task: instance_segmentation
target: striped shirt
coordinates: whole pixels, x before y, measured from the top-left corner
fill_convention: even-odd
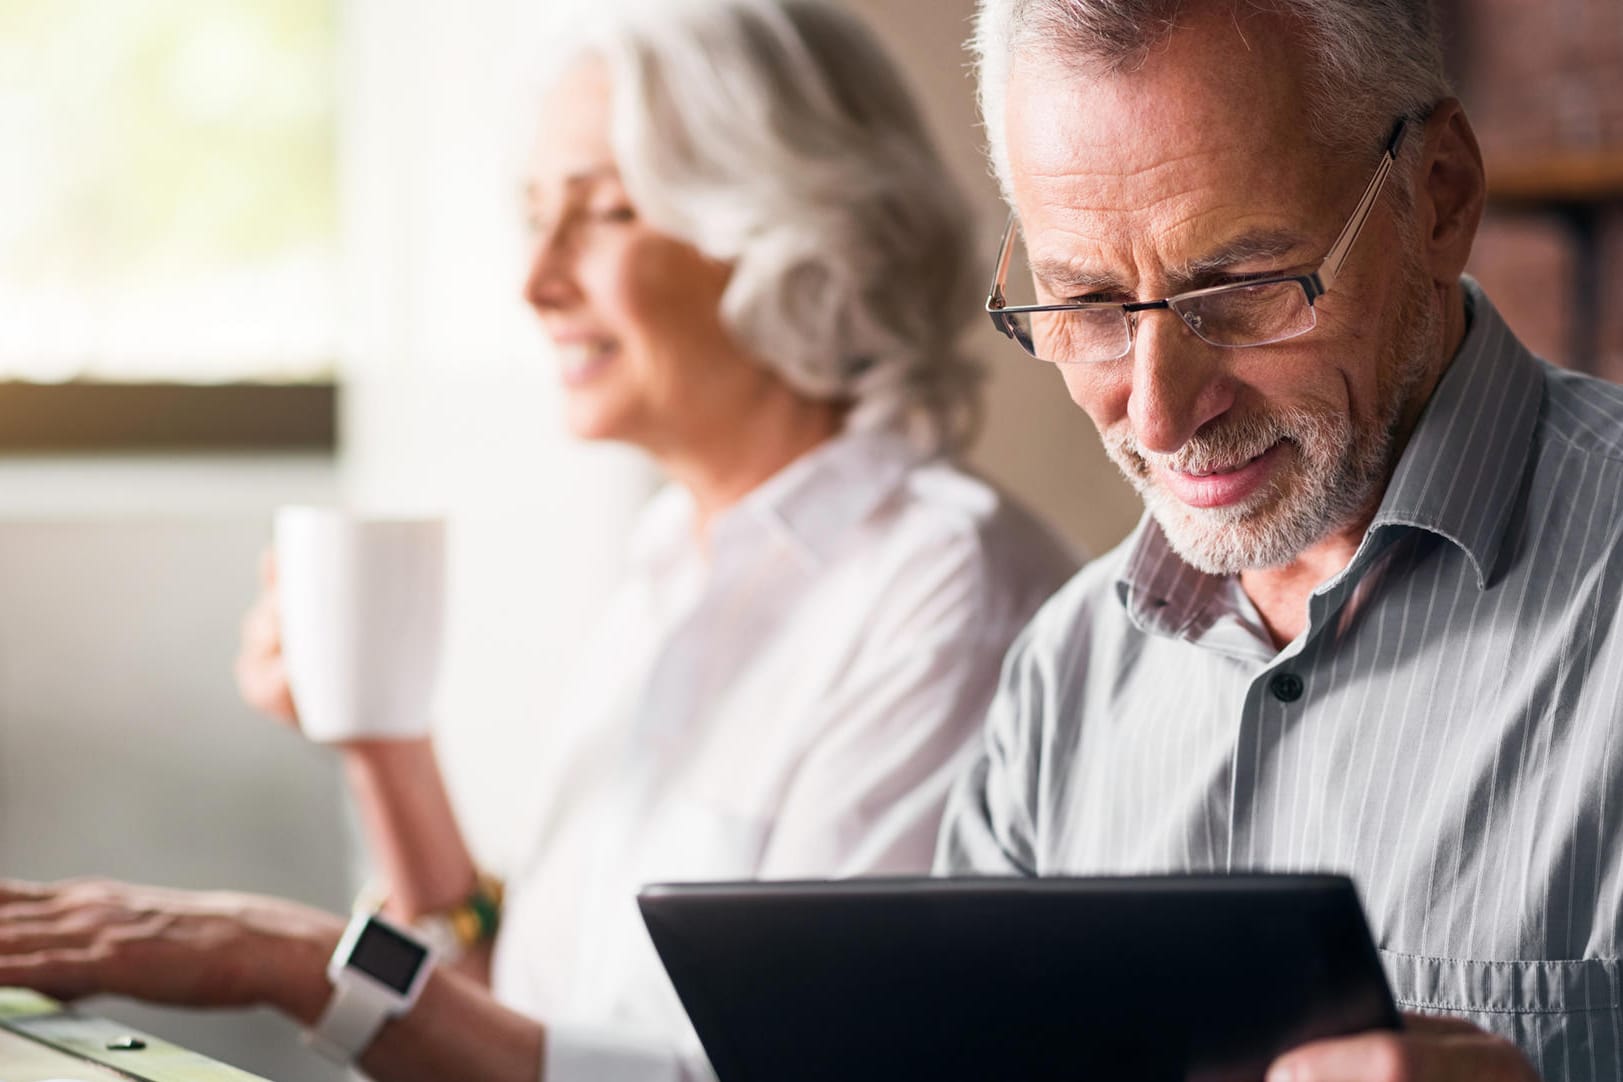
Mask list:
[[[1358,883],[1395,995],[1403,1009],[1458,1015],[1520,1044],[1547,1080],[1623,1080],[1619,945],[1623,910],[1623,388],[1556,369],[1530,355],[1468,279],[1471,328],[1412,435],[1363,543],[1346,569],[1312,593],[1305,632],[1279,651],[1235,579],[1200,574],[1174,555],[1153,519],[1078,576],[1040,612],[1009,655],[979,756],[954,791],[937,858],[941,872],[1030,875],[1265,870],[1345,872]]]

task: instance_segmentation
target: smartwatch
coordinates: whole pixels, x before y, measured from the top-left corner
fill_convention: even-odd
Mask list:
[[[433,967],[433,951],[418,938],[373,914],[359,913],[352,918],[328,964],[327,974],[334,991],[318,1023],[305,1035],[308,1042],[322,1054],[343,1065],[354,1061],[369,1045],[384,1022],[407,1013],[415,1003]]]
[[[500,927],[505,889],[503,880],[481,871],[477,874],[474,888],[466,898],[451,908],[418,916],[407,927],[414,937],[429,948],[438,964],[454,963],[476,947],[487,946],[493,942]],[[352,912],[382,913],[389,899],[387,888],[376,880],[366,884],[356,898]]]

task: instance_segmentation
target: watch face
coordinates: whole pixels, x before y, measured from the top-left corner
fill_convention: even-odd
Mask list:
[[[377,920],[368,922],[357,940],[346,965],[364,973],[403,996],[409,992],[413,980],[427,958],[427,949],[399,934]]]

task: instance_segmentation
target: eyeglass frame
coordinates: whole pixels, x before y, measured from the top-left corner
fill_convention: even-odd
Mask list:
[[[1019,345],[1021,340],[1008,316],[1050,312],[1120,310],[1127,328],[1127,341],[1121,353],[1097,360],[1049,361],[1056,364],[1097,364],[1119,359],[1131,352],[1136,335],[1136,312],[1161,309],[1171,310],[1192,333],[1215,348],[1251,348],[1289,340],[1310,332],[1314,326],[1265,342],[1238,344],[1211,343],[1173,307],[1174,303],[1269,285],[1295,283],[1303,289],[1309,308],[1332,287],[1360,234],[1398,157],[1410,120],[1406,117],[1399,117],[1386,143],[1381,161],[1347,223],[1317,269],[1305,275],[1282,275],[1201,288],[1150,301],[1132,302],[1076,302],[1063,304],[1007,306],[1003,293],[1018,225],[1017,215],[1011,211],[1001,242],[1000,253],[984,309],[998,330]],[[1022,351],[1036,358],[1034,348],[1021,347]]]

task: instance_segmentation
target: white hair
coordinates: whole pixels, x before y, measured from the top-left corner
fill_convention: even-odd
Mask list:
[[[963,327],[977,307],[971,252],[972,220],[966,202],[932,144],[916,103],[878,42],[853,15],[823,0],[657,0],[601,15],[559,59],[594,56],[605,62],[613,90],[611,143],[628,193],[648,223],[733,267],[720,312],[728,331],[794,388],[807,396],[850,403],[849,427],[912,423],[938,446],[957,450],[970,440],[978,420],[981,370],[958,346]]]
[[[1304,106],[1309,132],[1322,145],[1338,151],[1357,146],[1367,153],[1368,143],[1384,135],[1397,117],[1420,118],[1450,93],[1431,0],[1225,0],[1232,6],[1279,13],[1297,21],[1309,51],[1309,94]],[[1130,68],[1175,30],[1187,0],[980,0],[971,45],[976,61],[979,100],[992,166],[1006,199],[1010,194],[1004,103],[1012,58],[1020,50],[1113,72]]]

